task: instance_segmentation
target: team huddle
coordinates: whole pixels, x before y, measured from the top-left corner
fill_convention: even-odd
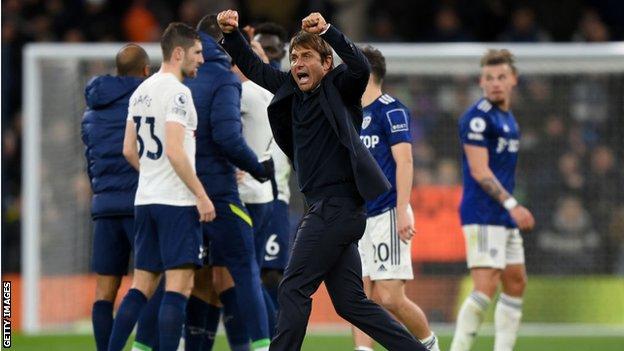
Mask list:
[[[212,350],[219,321],[223,323],[231,350],[301,350],[311,309],[311,296],[324,281],[337,313],[353,325],[354,350],[373,351],[373,339],[389,350],[441,350],[424,312],[405,295],[405,281],[413,278],[410,246],[415,230],[410,201],[413,174],[410,109],[382,90],[387,65],[380,51],[372,47],[359,48],[318,13],[309,14],[285,50],[286,31],[271,22],[239,30],[237,12],[230,10],[202,18],[195,29],[181,23],[171,23],[161,37],[163,60],[159,71],[150,76],[148,55],[138,44],[125,45],[116,56],[117,76],[99,76],[90,81],[85,91],[88,108],[83,119],[82,134],[93,193],[94,246],[93,269],[98,275],[92,318],[97,350],[122,350],[137,324],[133,350]],[[512,55],[506,50],[489,50],[482,59],[480,84],[484,94],[460,119],[459,136],[463,146],[464,193],[460,211],[474,290],[460,308],[451,351],[470,350],[487,307],[502,283],[495,313],[495,351],[513,350],[522,312],[522,296],[526,282],[521,231],[533,229],[533,215],[512,196],[520,132],[510,108],[510,95],[518,77]],[[288,209],[291,166],[307,206],[296,232],[290,234]],[[134,262],[133,282],[113,319],[113,304],[132,251]],[[280,62],[288,54],[290,72],[280,70]],[[344,63],[334,66],[333,50]]]

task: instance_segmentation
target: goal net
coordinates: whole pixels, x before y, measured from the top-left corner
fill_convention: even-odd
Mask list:
[[[531,277],[525,300],[525,321],[541,323],[588,323],[624,325],[624,282],[615,276],[624,274],[624,123],[624,44],[385,44],[375,45],[386,56],[388,72],[384,90],[411,108],[415,175],[412,197],[418,232],[412,244],[416,280],[408,284],[408,293],[425,311],[433,322],[453,323],[459,303],[470,288],[465,262],[464,244],[457,216],[457,207],[461,192],[461,157],[457,128],[458,116],[482,94],[478,86],[479,58],[489,48],[508,48],[516,55],[520,78],[513,100],[513,110],[522,130],[516,197],[535,214],[538,225],[535,231],[524,236],[528,272]],[[84,86],[92,76],[114,72],[114,57],[121,44],[31,44],[26,47],[24,58],[24,136],[22,258],[22,325],[25,332],[52,330],[69,331],[88,326],[95,285],[90,269],[92,246],[92,223],[90,217],[90,189],[85,170],[84,149],[80,137],[80,121],[85,108]],[[312,324],[341,323],[338,317],[317,306],[330,303],[320,295],[315,301]],[[146,44],[154,68],[160,61],[160,50],[157,44]],[[291,212],[294,217],[303,210],[294,190]]]

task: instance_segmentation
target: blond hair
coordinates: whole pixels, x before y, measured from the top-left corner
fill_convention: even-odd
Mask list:
[[[513,73],[517,75],[517,69],[515,65],[515,58],[513,54],[509,50],[505,49],[498,50],[494,49],[489,49],[482,57],[480,63],[481,67],[492,65],[507,64],[511,68]]]

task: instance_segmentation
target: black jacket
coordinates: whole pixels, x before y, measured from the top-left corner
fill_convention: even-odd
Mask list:
[[[320,103],[324,114],[341,143],[349,150],[353,174],[359,192],[364,199],[372,200],[390,189],[391,185],[370,153],[362,143],[359,136],[362,121],[361,98],[368,82],[370,71],[368,62],[359,49],[334,26],[330,27],[322,36],[332,47],[344,62],[325,75],[321,82],[319,95]],[[293,96],[298,87],[290,72],[282,72],[261,61],[253,52],[239,31],[225,34],[222,45],[232,57],[234,62],[248,78],[271,92],[275,95],[267,110],[272,131],[276,142],[288,157],[293,160],[292,110]]]

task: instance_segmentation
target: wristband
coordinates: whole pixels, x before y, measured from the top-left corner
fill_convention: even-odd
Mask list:
[[[505,200],[504,201],[502,205],[508,211],[512,210],[514,208],[519,204],[517,200],[512,196],[511,196]]]

